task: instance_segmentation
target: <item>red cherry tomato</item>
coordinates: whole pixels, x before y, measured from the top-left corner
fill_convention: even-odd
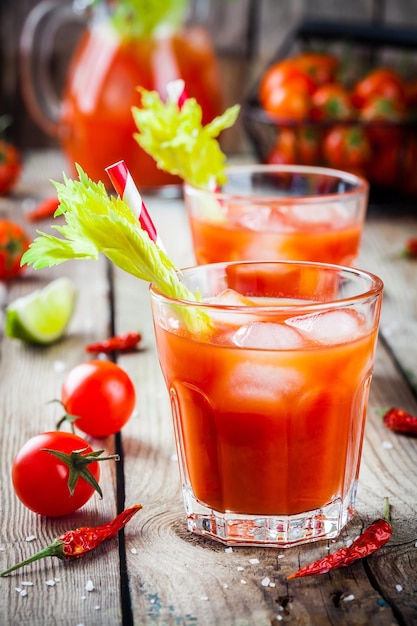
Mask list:
[[[337,72],[339,68],[339,60],[334,56],[328,53],[312,52],[304,52],[294,58],[294,60],[299,68],[303,70],[312,80],[316,87],[335,81]]]
[[[297,140],[296,140],[299,162],[306,165],[311,165],[318,164],[321,159],[321,141],[322,133],[316,127],[309,125],[302,125],[297,131]]]
[[[406,110],[403,102],[384,96],[376,95],[369,98],[364,104],[359,113],[359,119],[366,121],[380,121],[385,120],[397,122],[405,119]]]
[[[366,125],[366,129],[368,136],[372,142],[378,144],[378,149],[384,150],[394,143],[399,144],[401,137],[401,127],[397,124],[406,118],[404,103],[383,96],[375,95],[366,101],[359,114],[359,119],[370,123]]]
[[[0,140],[0,196],[4,195],[8,195],[15,185],[21,172],[22,167],[20,153],[15,146],[3,140]]]
[[[278,131],[277,139],[272,149],[266,157],[266,162],[269,164],[293,164],[297,162],[296,148],[297,140],[294,130],[284,127]]]
[[[319,87],[312,96],[312,104],[311,117],[315,120],[339,120],[348,119],[354,117],[355,111],[349,93],[343,86],[338,83],[329,83]]]
[[[73,423],[83,432],[94,437],[105,437],[119,432],[131,416],[135,406],[136,397],[134,385],[127,373],[115,363],[108,361],[93,360],[79,364],[70,371],[63,384],[61,396],[62,404],[69,415],[78,417]]]
[[[27,441],[15,457],[12,466],[12,481],[16,494],[25,506],[38,514],[48,516],[62,516],[73,512],[86,503],[94,493],[94,488],[82,478],[78,479],[72,497],[68,487],[69,469],[65,463],[44,449],[53,450],[69,454],[74,451],[84,450],[82,455],[93,451],[85,440],[71,433],[54,431],[39,434]],[[98,483],[100,476],[100,469],[98,461],[88,465],[89,470]]]
[[[19,224],[9,220],[4,219],[0,219],[0,280],[10,279],[16,277],[24,269],[19,265],[23,254],[28,248],[30,241],[25,231]]]
[[[264,106],[265,110],[269,113],[277,117],[290,120],[302,120],[309,117],[311,103],[310,96],[306,92],[294,90],[294,87],[290,84],[283,84],[271,92]]]
[[[356,125],[352,126],[339,124],[330,129],[324,138],[323,147],[323,153],[326,160],[330,166],[361,174],[365,174],[371,158],[371,146],[366,134],[362,128]]]
[[[393,69],[382,67],[378,67],[370,72],[362,79],[357,82],[352,91],[352,101],[357,108],[362,108],[369,99],[375,96],[379,96],[397,101],[405,106],[406,100],[406,94],[405,83],[401,76]]]
[[[308,116],[310,107],[310,97],[316,87],[310,77],[296,65],[293,59],[286,59],[275,64],[268,69],[264,74],[261,81],[259,91],[259,99],[262,107],[268,112],[274,115],[294,120],[302,119]]]
[[[300,91],[304,93],[312,94],[315,88],[314,83],[308,75],[298,67],[294,59],[290,58],[277,62],[269,67],[264,73],[261,80],[259,88],[259,96],[262,106],[264,106],[272,92],[284,84],[291,84],[294,91]]]

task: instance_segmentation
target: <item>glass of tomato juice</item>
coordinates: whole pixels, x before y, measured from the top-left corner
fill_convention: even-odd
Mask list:
[[[379,322],[383,283],[377,276],[350,267],[299,261],[252,262],[246,261],[203,265],[183,270],[180,278],[192,291],[201,293],[201,301],[184,301],[166,297],[151,285],[151,300],[159,360],[170,397],[188,529],[227,544],[289,547],[301,543],[336,537],[354,513],[363,437]]]
[[[222,188],[211,191],[197,188],[188,184],[184,184],[184,197],[191,229],[195,257],[198,264],[243,260],[276,260],[284,259],[317,261],[353,266],[358,256],[369,193],[369,184],[363,177],[329,168],[303,165],[267,165],[255,164],[230,167],[226,170],[227,182]]]

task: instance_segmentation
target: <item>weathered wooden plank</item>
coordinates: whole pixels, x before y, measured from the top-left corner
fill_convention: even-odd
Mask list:
[[[379,275],[384,281],[385,286],[381,322],[381,335],[409,380],[410,385],[416,388],[417,374],[417,266],[416,260],[405,257],[403,253],[405,244],[408,238],[417,235],[417,221],[415,216],[411,215],[399,218],[395,215],[383,216],[373,215],[366,223],[361,249],[360,262],[361,266]]]
[[[60,518],[44,518],[26,509],[15,496],[11,483],[10,468],[14,456],[26,440],[40,432],[54,430],[58,417],[63,414],[58,405],[47,404],[52,400],[60,397],[60,389],[65,376],[72,367],[87,358],[83,345],[108,333],[109,323],[108,290],[105,263],[69,263],[51,270],[27,271],[23,277],[8,284],[5,293],[6,303],[47,283],[54,278],[64,275],[73,278],[78,290],[76,310],[65,338],[50,347],[33,347],[0,335],[0,470],[2,478],[0,508],[0,570],[31,555],[66,530],[80,526],[100,524],[114,517],[116,510],[115,463],[103,463],[101,483],[104,497],[101,501],[97,494],[83,507],[73,514]],[[63,563],[54,558],[37,562],[0,580],[0,623],[12,626],[28,623],[38,626],[46,624],[69,624],[113,625],[121,621],[118,543],[116,539],[96,551],[95,555],[76,562]],[[49,154],[45,160],[39,159],[36,167],[27,169],[16,195],[2,203],[2,214],[22,220],[23,203],[28,198],[49,193],[48,173],[54,176],[60,159],[55,156],[55,167],[49,167]],[[95,449],[104,448],[111,454],[114,450],[113,439],[96,441],[87,438]],[[92,592],[85,591],[88,579],[92,581],[95,587]],[[34,586],[22,586],[22,581],[32,582]],[[32,535],[36,538],[28,543],[26,538]],[[16,588],[28,592],[24,597]],[[49,485],[40,485],[39,489],[47,489]],[[34,228],[27,228],[34,235]]]

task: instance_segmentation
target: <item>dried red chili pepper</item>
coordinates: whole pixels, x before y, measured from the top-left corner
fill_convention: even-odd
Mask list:
[[[350,565],[357,560],[368,556],[376,551],[388,542],[392,534],[392,527],[390,523],[390,508],[388,498],[385,498],[385,514],[384,518],[378,519],[365,530],[349,547],[345,547],[314,562],[301,568],[295,573],[288,576],[288,579],[322,574],[341,567],[345,567]]]
[[[114,336],[99,342],[89,344],[85,346],[86,352],[93,353],[103,352],[101,353],[117,352],[127,352],[135,349],[140,342],[142,338],[141,334],[137,332],[132,331],[126,333]]]
[[[43,200],[30,211],[28,211],[25,215],[26,220],[30,222],[40,221],[49,217],[53,216],[55,212],[58,209],[60,202],[57,197],[51,197]]]
[[[417,237],[412,237],[407,240],[405,245],[404,252],[403,250],[404,255],[410,258],[417,258]]]
[[[82,527],[65,532],[57,538],[49,545],[31,557],[7,569],[0,573],[0,578],[19,568],[33,562],[49,556],[55,556],[62,560],[74,560],[82,557],[96,548],[103,542],[114,537],[122,529],[138,510],[142,508],[142,504],[136,504],[122,512],[112,521],[96,527]]]
[[[415,436],[417,436],[417,416],[415,416],[402,409],[396,408],[392,408],[383,415],[383,422],[386,427],[393,431]]]

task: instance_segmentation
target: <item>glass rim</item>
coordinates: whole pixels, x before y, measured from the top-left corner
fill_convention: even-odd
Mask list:
[[[151,297],[160,302],[171,304],[226,311],[264,312],[271,311],[289,311],[293,310],[318,312],[333,307],[345,307],[350,304],[375,298],[383,292],[384,284],[381,278],[373,273],[359,268],[321,262],[290,260],[255,260],[230,261],[190,266],[177,271],[179,275],[187,273],[217,269],[240,265],[268,265],[301,266],[319,269],[356,276],[368,282],[368,288],[353,296],[334,298],[324,302],[305,301],[275,304],[249,305],[229,305],[200,301],[187,300],[163,294],[152,282],[149,286]]]
[[[261,173],[269,174],[280,173],[290,173],[323,176],[330,178],[335,178],[352,184],[356,187],[339,193],[333,192],[308,196],[300,194],[287,196],[269,195],[260,195],[256,192],[244,194],[233,192],[210,190],[185,182],[183,184],[184,193],[190,195],[208,195],[222,201],[230,200],[241,201],[255,200],[260,204],[283,201],[287,204],[298,203],[312,204],[344,199],[369,193],[370,186],[368,181],[361,175],[333,168],[313,165],[289,164],[268,164],[256,163],[254,164],[239,164],[227,166],[225,170],[226,176],[236,174]]]

